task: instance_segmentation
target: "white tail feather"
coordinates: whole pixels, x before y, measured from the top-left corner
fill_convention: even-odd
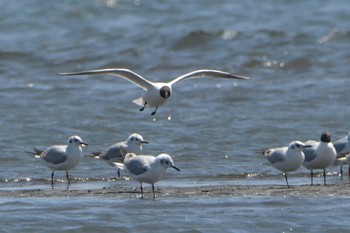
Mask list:
[[[113,165],[119,169],[122,170],[124,170],[124,164],[122,163],[114,162]]]
[[[133,100],[133,104],[134,103],[140,106],[144,106],[145,102],[143,98],[144,97],[140,97],[140,98]]]

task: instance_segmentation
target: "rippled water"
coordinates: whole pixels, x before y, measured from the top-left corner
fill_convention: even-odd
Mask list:
[[[340,197],[339,202],[334,203],[332,198],[323,198],[324,203],[332,205],[332,209],[325,205],[319,205],[320,199],[276,198],[247,197],[237,198],[227,197],[223,203],[222,198],[198,199],[188,198],[171,200],[142,201],[133,199],[127,200],[118,200],[111,198],[105,198],[98,200],[89,198],[49,199],[21,199],[17,200],[7,199],[0,199],[0,209],[5,211],[12,217],[2,216],[3,228],[11,227],[12,232],[63,232],[137,232],[214,232],[218,231],[233,232],[250,232],[254,231],[265,232],[277,231],[282,232],[348,232],[348,221],[346,208],[350,206],[343,203],[349,200]],[[304,209],[308,209],[308,212],[300,212]],[[14,220],[18,224],[11,224]]]
[[[138,132],[151,143],[145,147],[146,153],[155,154],[162,152],[170,153],[182,172],[168,171],[165,181],[159,182],[158,187],[216,184],[285,184],[282,175],[272,168],[258,152],[262,148],[286,145],[293,140],[318,139],[324,129],[330,130],[336,140],[348,133],[349,106],[350,40],[348,1],[253,1],[151,1],[92,0],[88,1],[1,1],[0,26],[0,81],[1,132],[0,137],[0,190],[49,189],[50,170],[23,152],[35,146],[43,148],[53,144],[64,143],[70,135],[77,134],[90,144],[85,153],[100,150],[117,141],[125,140],[130,133]],[[169,231],[200,232],[220,230],[244,232],[257,231],[342,231],[346,229],[346,211],[348,197],[307,198],[303,199],[267,197],[163,199],[158,201],[120,200],[100,198],[1,199],[1,219],[7,219],[3,229],[8,232],[49,231],[54,222],[60,230],[75,232],[104,230],[137,231]],[[168,80],[196,69],[205,68],[218,69],[252,77],[249,81],[236,81],[211,79],[193,80],[177,84],[170,102],[161,107],[154,118],[150,116],[151,108],[141,113],[131,101],[142,94],[142,90],[124,80],[109,76],[81,77],[61,77],[56,73],[108,67],[121,67],[130,69],[153,81]],[[71,175],[74,179],[73,189],[84,189],[118,185],[116,171],[103,162],[85,158]],[[290,183],[294,185],[309,184],[308,171],[303,168],[291,176]],[[338,167],[329,169],[329,183],[339,182]],[[64,172],[56,172],[58,188],[65,186]],[[139,187],[136,181],[130,181],[130,187]],[[321,177],[315,182],[323,183]]]

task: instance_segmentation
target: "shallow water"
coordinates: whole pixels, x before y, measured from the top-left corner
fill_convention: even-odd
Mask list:
[[[277,197],[273,198],[251,197],[227,197],[223,198],[189,198],[147,200],[131,199],[121,200],[110,198],[49,198],[39,199],[35,198],[25,199],[0,199],[0,207],[1,213],[7,212],[7,215],[1,214],[3,228],[11,228],[11,232],[62,232],[94,232],[98,231],[109,232],[113,231],[122,232],[210,232],[214,231],[237,232],[250,232],[254,230],[261,232],[269,232],[273,231],[286,232],[346,232],[348,228],[348,221],[347,217],[348,199],[343,197],[337,199],[328,197],[322,198],[313,198]],[[325,205],[319,205],[321,201]]]
[[[335,140],[348,134],[349,103],[350,95],[348,81],[350,52],[349,3],[343,0],[326,2],[312,1],[248,1],[244,2],[224,1],[139,1],[91,0],[78,2],[66,1],[48,2],[36,1],[16,2],[1,2],[0,26],[2,33],[0,40],[0,106],[1,110],[0,157],[0,190],[49,189],[50,170],[23,152],[35,146],[43,149],[53,144],[64,144],[69,136],[78,133],[89,145],[84,152],[98,151],[117,141],[125,140],[133,131],[141,134],[151,143],[144,147],[146,153],[153,154],[164,152],[171,154],[181,173],[169,169],[164,181],[159,182],[156,187],[225,184],[269,184],[284,185],[284,180],[280,172],[272,168],[258,152],[263,148],[287,145],[293,140],[317,140],[324,129],[332,131]],[[53,227],[52,217],[59,228],[69,232],[83,232],[100,230],[141,231],[169,231],[198,232],[221,230],[236,232],[267,231],[344,231],[346,202],[348,197],[307,198],[303,199],[266,197],[165,199],[143,202],[137,199],[118,200],[98,197],[90,198],[1,199],[1,219],[8,219],[2,229],[7,232],[46,231]],[[142,90],[126,81],[111,76],[61,77],[56,73],[108,67],[120,67],[130,69],[153,81],[166,81],[195,69],[210,68],[223,70],[252,77],[247,81],[207,79],[186,81],[175,86],[172,98],[158,110],[156,117],[149,116],[153,108],[140,113],[131,101],[141,96]],[[73,189],[91,189],[118,185],[115,170],[101,161],[85,158],[72,173]],[[308,171],[303,168],[290,175],[290,184],[302,185],[310,183]],[[328,169],[329,183],[340,182],[337,167]],[[57,190],[66,186],[64,172],[56,172]],[[137,181],[120,181],[133,187],[138,188]],[[314,181],[321,185],[322,176]],[[348,188],[346,177],[343,188]],[[142,214],[137,210],[142,206]]]

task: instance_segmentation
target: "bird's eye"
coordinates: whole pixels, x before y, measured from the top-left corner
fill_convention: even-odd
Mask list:
[[[296,145],[299,149],[300,145],[299,144]]]
[[[78,139],[74,139],[75,142],[78,142]]]
[[[166,164],[169,164],[168,160],[167,162],[166,160]]]
[[[69,143],[72,143],[72,139],[71,140],[70,138]]]

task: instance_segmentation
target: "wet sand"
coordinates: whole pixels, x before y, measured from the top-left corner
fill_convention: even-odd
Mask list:
[[[350,196],[350,191],[349,184],[344,184],[339,183],[325,186],[321,185],[309,186],[311,185],[291,186],[291,189],[284,186],[255,185],[251,186],[247,185],[242,186],[238,185],[220,185],[192,187],[168,187],[156,188],[156,196],[159,198],[173,197],[180,198],[203,197],[216,197],[235,196],[239,197],[250,196],[273,196],[286,197],[290,196],[301,197],[341,196]],[[27,190],[0,190],[0,197],[5,198],[9,198],[13,197],[18,198],[55,197],[110,197],[121,198],[140,197],[140,190],[135,188],[111,187],[98,189],[80,190],[69,189],[67,190],[43,190],[39,189]],[[147,199],[152,197],[151,189],[148,185],[144,185],[144,197]]]

